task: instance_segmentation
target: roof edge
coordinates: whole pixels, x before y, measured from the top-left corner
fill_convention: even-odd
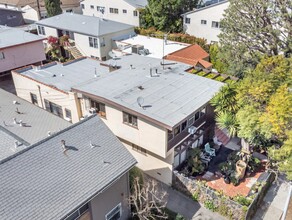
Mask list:
[[[183,16],[190,14],[195,13],[196,13],[196,12],[211,8],[217,6],[228,2],[228,0],[225,0],[225,1],[214,3],[216,4],[213,4],[200,8],[187,12],[183,14],[180,15]]]

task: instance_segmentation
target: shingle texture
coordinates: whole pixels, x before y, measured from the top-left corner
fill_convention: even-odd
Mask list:
[[[41,37],[37,35],[29,33],[19,29],[13,28],[8,27],[0,25],[0,49],[12,46],[28,43],[36,41],[40,41],[44,39],[44,37]]]
[[[79,206],[100,192],[136,164],[136,161],[120,142],[97,116],[93,116],[70,127],[56,134],[37,144],[33,145],[27,150],[0,165],[0,189],[1,193],[0,200],[0,219],[10,220],[21,219],[29,220],[50,219],[56,220],[62,218]],[[59,141],[65,140],[66,144],[69,149],[64,154]],[[91,148],[90,142],[97,147]]]
[[[134,26],[122,23],[104,19],[92,16],[88,16],[70,13],[64,13],[59,15],[52,17],[36,22],[36,24],[52,27],[58,29],[71,31],[91,36],[100,36],[117,32],[134,28]]]
[[[44,110],[12,94],[0,89],[0,131],[2,135],[9,136],[9,142],[5,141],[5,142],[0,141],[0,161],[8,156],[10,156],[15,153],[14,148],[14,141],[18,141],[23,144],[17,151],[27,145],[32,144],[46,137],[49,130],[53,133],[65,128],[71,125],[71,123]],[[13,118],[15,118],[18,123],[21,119],[24,124],[22,127],[18,124],[14,124]],[[17,101],[18,104],[13,104],[13,101]]]

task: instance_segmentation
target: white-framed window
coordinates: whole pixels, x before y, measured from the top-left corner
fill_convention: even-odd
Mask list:
[[[81,216],[86,212],[88,212],[89,208],[89,204],[87,203],[81,207],[80,208],[76,210],[64,219],[67,220],[75,220],[80,219]]]
[[[0,52],[0,60],[4,60],[5,58],[5,56],[4,52]]]
[[[31,101],[33,104],[38,105],[38,102],[36,94],[30,93]]]
[[[207,20],[201,20],[201,24],[204,25],[208,24],[207,23]]]
[[[105,9],[106,8],[102,6],[98,6],[96,7],[97,11],[104,13]]]
[[[45,35],[45,28],[42,26],[38,26],[38,34],[41,35]]]
[[[137,118],[138,117],[125,112],[123,112],[123,122],[128,125],[135,127],[138,127]]]
[[[220,23],[215,21],[212,21],[212,28],[220,28]]]
[[[122,10],[125,15],[127,12],[127,11],[128,10],[124,9]]]
[[[99,38],[100,42],[100,47],[105,47],[105,39],[103,38]]]
[[[98,42],[97,38],[91,37],[89,37],[89,46],[94,48],[98,48]]]
[[[90,102],[90,107],[95,109],[97,113],[101,116],[105,118],[106,116],[105,104],[92,100]]]
[[[185,21],[185,23],[188,24],[192,23],[191,22],[191,18],[187,18],[186,16]]]
[[[118,14],[119,12],[118,13],[118,8],[111,8],[109,9],[110,13]]]
[[[66,108],[65,109],[65,117],[69,119],[73,119],[72,118],[71,110]]]
[[[137,145],[133,144],[132,145],[132,150],[136,151],[144,155],[148,154],[147,153],[147,150]]]
[[[105,219],[108,220],[117,220],[121,218],[122,214],[122,210],[121,203],[120,203],[115,207],[110,211],[110,212],[105,215]]]
[[[189,127],[192,126],[195,120],[194,121],[195,117],[193,115],[192,117],[188,119],[188,125]]]
[[[133,16],[136,16],[134,17],[138,16],[138,11],[133,11]]]
[[[94,5],[90,5],[90,9],[94,9]]]

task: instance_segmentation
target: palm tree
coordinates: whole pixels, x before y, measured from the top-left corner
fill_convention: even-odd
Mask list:
[[[227,129],[230,137],[232,137],[236,136],[238,128],[238,126],[235,115],[232,114],[228,112],[219,112],[216,117],[216,121],[217,125],[220,129]]]

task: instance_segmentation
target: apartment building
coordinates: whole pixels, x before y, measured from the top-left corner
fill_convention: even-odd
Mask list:
[[[18,29],[0,25],[0,74],[7,72],[13,69],[32,64],[40,64],[45,59],[45,52],[43,46],[43,41],[45,37],[35,35]]]
[[[26,22],[31,23],[47,17],[47,12],[45,6],[45,1],[43,0],[34,1],[26,0],[0,0],[0,8],[15,9],[23,12],[23,16]],[[81,13],[80,2],[79,0],[61,0],[61,8],[63,12],[63,13],[68,12]]]
[[[111,20],[132,25],[135,26],[140,26],[140,14],[139,9],[146,8],[144,7],[148,4],[147,0],[85,0],[81,2],[82,13],[85,14],[83,15],[102,17],[102,18]]]
[[[95,58],[101,60],[105,60],[109,58],[108,53],[112,50],[113,46],[112,47],[113,38],[120,38],[127,37],[134,34],[134,26],[100,18],[91,16],[87,16],[70,13],[66,13],[52,17],[36,22],[39,36],[47,36],[60,37],[64,35],[69,35],[72,49],[78,50],[81,55]]]
[[[177,62],[163,66],[162,60],[133,54],[128,54],[117,59],[101,63],[89,58],[83,58],[67,64],[54,64],[40,67],[40,69],[29,68],[12,71],[17,94],[24,98],[28,96],[27,88],[20,92],[23,85],[42,84],[42,88],[50,86],[56,93],[62,93],[65,87],[77,97],[76,101],[80,107],[79,116],[85,118],[89,114],[97,113],[104,122],[134,156],[138,162],[137,166],[153,177],[167,184],[172,184],[172,171],[186,159],[186,150],[190,147],[195,147],[202,144],[213,137],[214,125],[214,114],[212,108],[208,103],[215,93],[219,91],[223,83],[185,72],[193,66]],[[46,97],[47,101],[57,96],[50,96],[50,91]],[[61,110],[65,107],[59,103]]]
[[[74,219],[87,220],[113,220],[118,219],[125,220],[129,218],[130,212],[127,199],[130,193],[129,186],[129,178],[128,171],[137,163],[133,157],[100,119],[96,116],[92,116],[78,123],[59,131],[44,139],[18,152],[10,157],[0,160],[0,183],[1,195],[0,200],[1,206],[0,219],[10,220],[21,219],[27,220],[50,219],[70,220]],[[42,119],[38,118],[40,124]]]
[[[206,39],[208,43],[213,43],[219,41],[218,36],[220,33],[220,21],[223,17],[224,12],[228,7],[230,3],[226,0],[219,0],[213,1],[210,5],[188,12],[182,15],[183,19],[183,23],[184,31],[189,34],[198,37]]]

